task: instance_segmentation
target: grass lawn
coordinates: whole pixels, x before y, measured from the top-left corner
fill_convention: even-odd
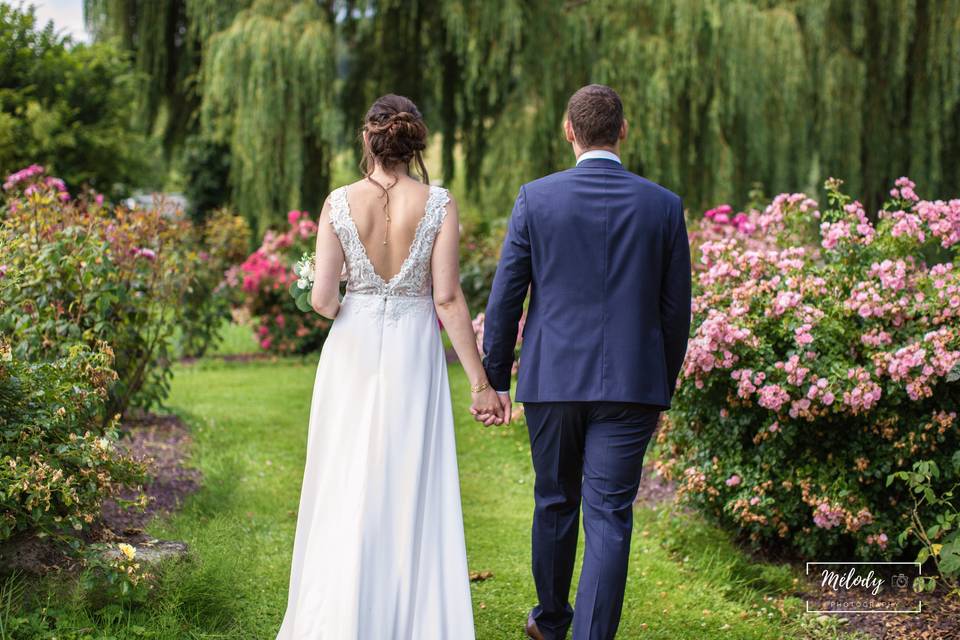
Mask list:
[[[62,630],[49,638],[228,638],[273,639],[283,615],[304,454],[308,414],[316,361],[312,358],[226,362],[211,359],[177,367],[169,406],[192,425],[195,442],[192,459],[204,474],[204,487],[172,518],[154,523],[149,532],[160,538],[183,540],[191,546],[191,560],[169,567],[155,596],[143,608],[106,616],[87,612],[78,596],[63,596],[48,603]],[[727,536],[691,515],[640,509],[637,514],[627,598],[619,638],[712,639],[837,638],[834,628],[804,617],[799,600],[781,597],[792,590],[795,573],[789,568],[755,563],[727,542]],[[493,572],[493,578],[472,585],[478,639],[522,639],[521,625],[536,596],[529,572],[529,536],[533,480],[525,426],[485,429],[474,424],[463,402],[469,396],[467,380],[458,366],[451,368],[470,569]],[[14,604],[0,610],[0,640],[6,640],[3,620],[19,614]]]

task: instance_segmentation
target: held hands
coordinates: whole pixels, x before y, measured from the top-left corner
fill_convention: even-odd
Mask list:
[[[481,423],[485,426],[498,425],[510,425],[512,411],[511,402],[509,394],[500,394],[487,387],[482,393],[474,393],[474,399],[471,411],[476,421]],[[484,396],[481,402],[480,395]]]
[[[476,421],[481,422],[486,426],[495,424],[500,425],[505,423],[509,424],[510,415],[509,410],[504,415],[504,408],[499,394],[486,384],[482,384],[479,391],[472,391],[472,399],[471,411]]]

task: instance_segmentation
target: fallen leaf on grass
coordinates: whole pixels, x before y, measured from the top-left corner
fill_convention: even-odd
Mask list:
[[[493,573],[490,571],[471,571],[469,574],[469,578],[471,582],[479,582],[487,580],[493,577]]]

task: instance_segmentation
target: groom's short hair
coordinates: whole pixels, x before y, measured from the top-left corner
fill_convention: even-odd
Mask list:
[[[591,84],[581,88],[570,97],[567,107],[567,116],[572,126],[575,138],[580,145],[585,147],[612,146],[617,142],[623,120],[623,106],[619,95],[609,86],[598,84]]]

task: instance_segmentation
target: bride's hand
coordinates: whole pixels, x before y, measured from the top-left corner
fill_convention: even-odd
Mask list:
[[[482,391],[472,394],[473,401],[471,407],[471,412],[475,417],[476,420],[483,422],[485,426],[489,426],[493,424],[503,424],[503,408],[497,393],[492,388],[488,387]]]

